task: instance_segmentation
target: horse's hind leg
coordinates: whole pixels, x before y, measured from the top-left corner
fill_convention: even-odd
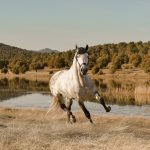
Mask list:
[[[102,105],[106,111],[106,112],[110,112],[111,108],[110,106],[106,106],[103,96],[102,98],[96,90],[95,94],[95,97]]]
[[[89,112],[86,108],[84,104],[84,103],[79,101],[79,105],[83,111],[85,115],[90,121],[92,124],[93,122],[91,118],[91,116]]]
[[[71,115],[72,118],[72,122],[76,122],[76,118],[75,117],[71,111],[71,107],[73,103],[73,100],[71,99],[67,99],[66,106],[68,109],[72,114],[72,116],[70,113],[68,117],[70,118]]]
[[[110,106],[106,106],[105,103],[104,99],[103,98],[102,96],[100,99],[100,102],[103,106],[105,108],[106,112],[110,112],[111,108]]]

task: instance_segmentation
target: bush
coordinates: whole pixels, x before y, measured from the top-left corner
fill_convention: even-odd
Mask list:
[[[22,65],[19,69],[20,74],[21,73],[24,73],[29,70],[28,66],[24,65]]]
[[[97,60],[97,62],[99,66],[100,69],[101,67],[101,69],[107,66],[109,62],[109,57],[105,56],[101,57],[100,56]]]
[[[98,73],[100,68],[98,66],[94,66],[92,69],[92,74],[97,74]]]
[[[148,55],[143,59],[142,66],[143,70],[147,73],[150,73],[150,55]]]
[[[103,73],[104,72],[100,69],[98,73],[98,75],[102,75]]]
[[[131,54],[130,61],[135,67],[138,67],[142,60],[141,56],[138,54],[133,54],[132,56]]]
[[[14,62],[13,60],[9,66],[11,71],[16,74],[23,73],[24,73],[29,70],[29,68],[28,63],[22,60],[14,60]]]
[[[112,65],[110,69],[110,73],[112,73],[112,74],[116,72],[117,69]]]
[[[11,67],[11,71],[16,74],[19,74],[19,68],[15,66],[12,68]]]
[[[50,75],[53,74],[53,71],[50,71],[49,73]]]
[[[8,62],[9,61],[4,60],[0,60],[0,69],[7,68]]]
[[[30,69],[33,70],[35,70],[37,73],[37,70],[44,69],[45,65],[45,64],[38,62],[32,62],[30,65]]]
[[[5,75],[8,71],[8,69],[4,67],[1,71],[1,73],[5,73]]]
[[[117,69],[121,69],[121,66],[126,63],[128,62],[128,56],[124,54],[121,54],[117,56],[114,56],[112,61],[112,65],[110,69],[111,73],[114,73]]]

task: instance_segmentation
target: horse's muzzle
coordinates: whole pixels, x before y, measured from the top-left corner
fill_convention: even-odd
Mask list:
[[[88,70],[88,68],[86,67],[81,67],[81,73],[82,75],[86,75]]]

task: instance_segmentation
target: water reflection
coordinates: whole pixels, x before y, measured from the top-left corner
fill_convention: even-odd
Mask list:
[[[12,98],[9,100],[4,101],[0,103],[0,106],[5,107],[6,105],[6,107],[28,108],[41,108],[48,109],[48,108],[51,104],[52,101],[51,100],[52,97],[49,95],[45,95],[38,93],[31,93],[33,94],[29,94],[22,96],[21,96],[17,98]],[[112,106],[112,109],[110,113],[106,113],[102,105],[96,103],[90,102],[86,102],[85,104],[88,109],[91,113],[97,114],[114,115],[120,115],[139,116],[150,117],[150,110],[148,105],[140,106],[127,105],[123,106],[115,105]],[[81,111],[81,110],[77,102],[78,101],[74,101],[72,107],[72,111]]]
[[[146,80],[140,83],[137,83],[136,80],[114,80],[110,79],[105,80],[99,79],[101,80],[94,80],[94,82],[96,86],[99,91],[104,97],[107,103],[113,104],[126,105],[143,105],[150,104],[150,80]],[[11,98],[20,96],[25,95],[29,93],[50,93],[49,90],[49,84],[48,82],[40,81],[33,81],[22,78],[16,78],[9,80],[6,78],[0,80],[0,101],[6,100]]]
[[[95,84],[97,87],[100,93],[104,96],[107,103],[123,105],[143,105],[150,104],[150,80],[147,80],[143,82],[139,83],[135,80],[123,80],[125,81],[119,80],[115,80],[109,79],[111,80],[94,80]]]
[[[29,93],[38,92],[49,92],[49,87],[48,82],[40,81],[35,81],[29,80],[22,78],[16,78],[9,80],[6,78],[0,80],[0,101],[6,100],[11,98],[16,97],[23,95],[25,95]]]

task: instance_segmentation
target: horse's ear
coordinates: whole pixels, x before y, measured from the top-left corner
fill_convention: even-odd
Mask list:
[[[88,50],[88,46],[87,44],[85,49]]]
[[[78,49],[78,46],[76,44],[76,49]]]

